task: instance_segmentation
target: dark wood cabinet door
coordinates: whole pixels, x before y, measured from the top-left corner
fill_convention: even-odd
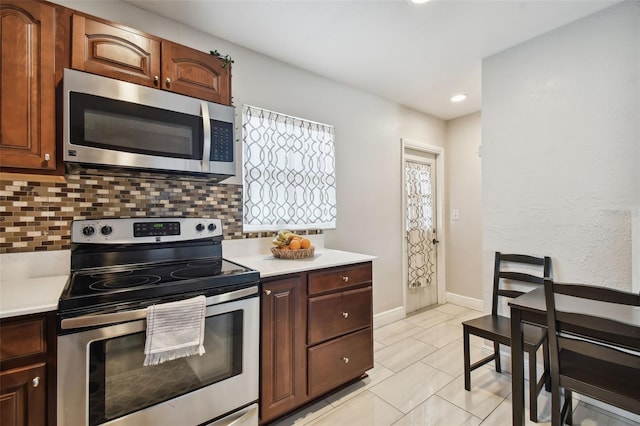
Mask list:
[[[306,277],[302,274],[263,283],[261,323],[261,371],[260,394],[261,422],[265,422],[284,414],[305,402],[307,397],[306,392]]]
[[[183,46],[163,39],[162,44],[162,88],[168,90],[185,95],[207,100],[213,102],[227,105],[231,105],[231,63],[223,67],[223,63],[218,57]]]
[[[160,39],[156,38],[135,30],[104,21],[80,15],[74,14],[72,18],[72,49],[71,56],[72,68],[142,85],[160,88]]]
[[[46,424],[46,364],[42,363],[0,372],[0,423],[4,426],[37,426]]]
[[[0,122],[0,167],[52,170],[56,168],[55,135],[55,81],[54,66],[55,44],[55,10],[51,5],[34,2],[3,0],[0,6],[1,61]]]

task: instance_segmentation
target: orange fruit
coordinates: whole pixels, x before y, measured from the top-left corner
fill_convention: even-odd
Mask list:
[[[301,241],[298,239],[292,239],[289,244],[290,249],[295,250],[300,249],[301,247]]]
[[[311,246],[311,242],[310,240],[306,238],[302,238],[300,242],[301,248],[305,249],[309,249]]]

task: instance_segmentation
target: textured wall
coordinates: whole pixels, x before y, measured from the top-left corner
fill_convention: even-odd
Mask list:
[[[555,279],[602,285],[630,290],[632,286],[632,217],[639,207],[640,111],[639,105],[640,55],[640,3],[627,1],[483,60],[482,162],[484,289],[486,302],[490,293],[493,251],[520,252],[552,256]]]

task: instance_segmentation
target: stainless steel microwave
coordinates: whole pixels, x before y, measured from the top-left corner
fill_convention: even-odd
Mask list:
[[[235,111],[233,107],[218,104],[173,93],[74,70],[65,69],[63,83],[63,132],[64,160],[69,171],[89,168],[110,169],[115,172],[134,169],[161,172],[183,173],[223,178],[235,175],[236,170],[234,150]]]

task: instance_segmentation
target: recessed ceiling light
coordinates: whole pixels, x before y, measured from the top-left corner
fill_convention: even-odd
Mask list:
[[[418,4],[422,4],[427,2],[430,0],[410,0],[411,3]]]
[[[466,100],[467,96],[466,94],[456,94],[450,98],[450,101],[455,103],[460,102]]]

